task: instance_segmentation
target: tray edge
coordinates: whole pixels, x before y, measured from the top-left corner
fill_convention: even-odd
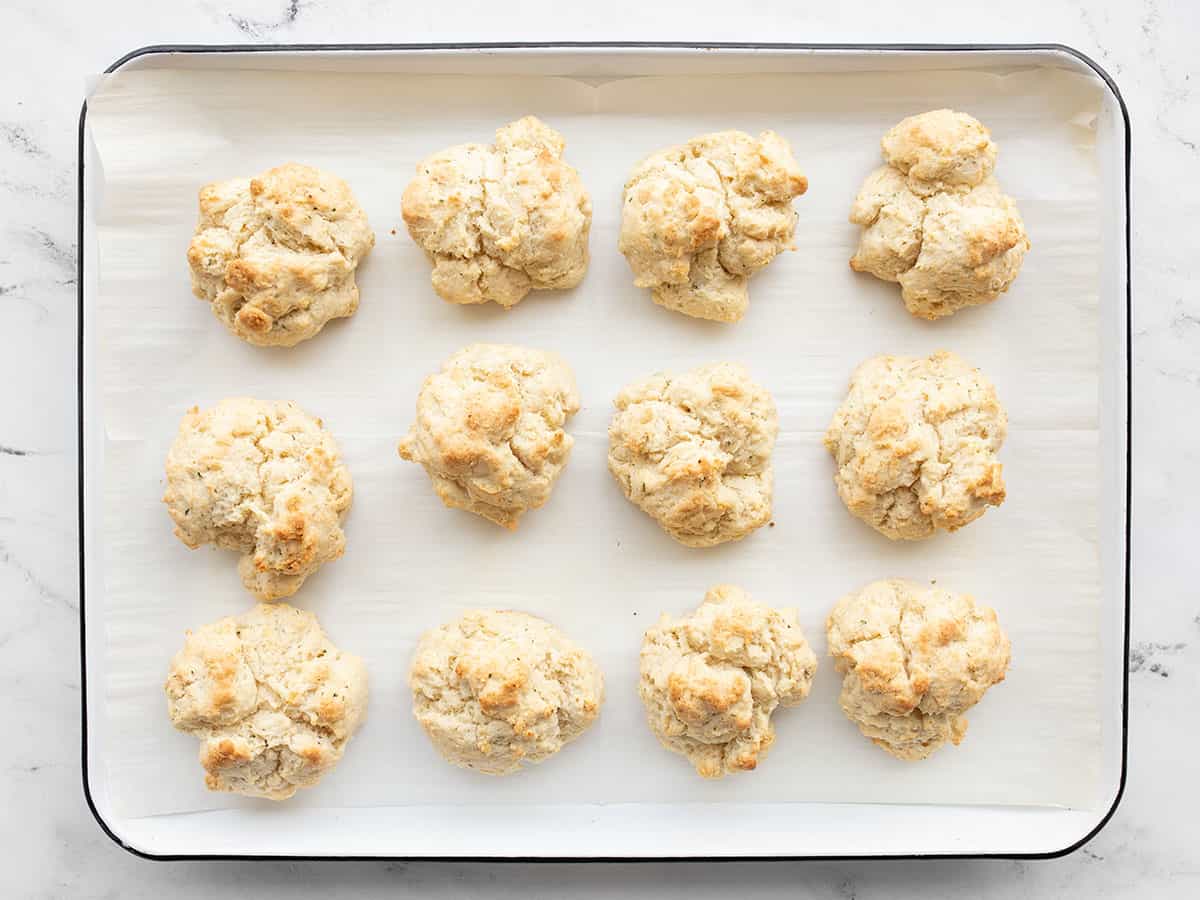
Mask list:
[[[515,863],[542,862],[593,863],[902,860],[923,859],[1054,859],[1069,855],[1091,841],[1111,821],[1123,799],[1127,783],[1129,674],[1127,665],[1123,668],[1121,706],[1121,757],[1119,777],[1111,806],[1091,829],[1073,843],[1056,850],[1025,853],[939,853],[766,856],[605,857],[387,856],[333,856],[274,854],[155,854],[139,849],[121,838],[104,818],[93,797],[89,778],[88,749],[84,531],[85,523],[84,470],[84,209],[87,100],[83,101],[78,122],[77,193],[77,317],[76,326],[78,546],[79,586],[81,770],[84,801],[101,830],[118,846],[141,859],[156,861],[248,861],[271,860],[347,862],[376,861],[421,861]],[[1128,108],[1116,82],[1096,61],[1074,47],[1058,43],[1006,44],[946,43],[838,43],[619,41],[552,41],[544,42],[475,42],[306,44],[164,44],[143,46],[124,54],[103,71],[109,75],[142,56],[181,53],[214,53],[461,50],[590,49],[772,50],[795,51],[1007,52],[1035,51],[1062,54],[1086,66],[1108,89],[1120,110],[1124,128],[1124,207],[1126,435],[1124,531],[1125,543],[1123,635],[1123,661],[1128,659],[1130,639],[1131,585],[1132,435],[1132,343],[1131,182],[1132,131]]]

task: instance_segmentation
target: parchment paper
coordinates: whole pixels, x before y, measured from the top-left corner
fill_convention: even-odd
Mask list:
[[[324,807],[413,804],[830,801],[1088,806],[1095,798],[1100,750],[1098,499],[1098,239],[1103,196],[1094,153],[1097,88],[1076,74],[1033,69],[1021,71],[636,78],[599,84],[554,78],[154,71],[107,77],[89,102],[89,122],[105,173],[99,219],[99,382],[106,438],[103,478],[106,591],[101,603],[106,640],[107,761],[114,808],[129,816],[265,805],[204,790],[195,740],[170,728],[160,685],[186,629],[250,607],[229,552],[182,546],[161,503],[163,461],[184,409],[240,394],[295,400],[333,429],[356,483],[345,557],[309,580],[292,602],[316,612],[337,644],[366,658],[372,681],[369,719],[335,773],[288,803]],[[848,515],[836,496],[822,434],[858,361],[880,352],[920,354],[951,348],[990,374],[1012,420],[1003,454],[1008,502],[957,534],[917,543],[891,543]],[[419,159],[451,143],[490,140],[496,126],[532,111],[559,129],[593,197],[592,263],[584,283],[572,292],[532,295],[513,311],[446,305],[430,290],[428,264],[402,227],[399,196]],[[845,218],[861,179],[878,163],[881,132],[907,114],[940,106],[967,109],[988,124],[1001,148],[997,176],[1019,203],[1034,245],[1014,288],[998,302],[931,325],[905,313],[896,287],[848,271],[857,231]],[[648,152],[706,131],[734,127],[753,132],[772,127],[788,138],[812,185],[798,202],[797,252],[783,255],[752,281],[749,315],[737,326],[704,323],[658,308],[635,286],[616,245],[621,189],[628,170]],[[197,190],[210,180],[254,173],[289,159],[326,168],[348,180],[376,229],[378,245],[360,269],[361,310],[294,350],[255,349],[230,336],[190,292],[184,253],[195,222]],[[775,524],[740,543],[699,551],[679,547],[623,497],[605,469],[606,428],[617,389],[658,369],[679,369],[719,359],[742,360],[777,399],[782,426],[776,452]],[[608,698],[596,728],[547,763],[512,779],[485,778],[441,763],[411,716],[405,669],[418,634],[476,604],[515,607],[546,617],[593,652],[607,675]],[[1013,642],[1013,669],[973,712],[966,742],[917,765],[895,761],[864,740],[836,706],[839,682],[825,653],[823,618],[841,594],[889,575],[936,581],[994,605]],[[794,606],[822,663],[809,701],[776,714],[778,743],[755,773],[707,783],[655,743],[635,692],[641,631],[662,612],[685,613],[721,581],[736,582],[772,605]],[[478,339],[559,350],[575,368],[585,406],[570,425],[578,443],[550,502],[510,534],[466,513],[443,509],[421,469],[396,457],[422,379],[456,348]]]

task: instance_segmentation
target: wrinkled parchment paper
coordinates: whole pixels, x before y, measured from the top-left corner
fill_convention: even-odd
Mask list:
[[[323,419],[339,440],[356,485],[345,556],[310,580],[292,602],[316,612],[335,643],[366,658],[372,679],[369,718],[335,773],[290,804],[323,807],[417,804],[823,801],[1087,806],[1097,791],[1101,729],[1098,537],[1098,220],[1107,206],[1094,155],[1098,94],[1093,82],[1067,72],[1030,70],[634,78],[598,84],[559,78],[165,70],[108,76],[89,102],[89,123],[103,167],[99,227],[98,394],[106,437],[103,488],[105,594],[88,602],[105,635],[105,749],[113,807],[127,817],[261,804],[204,790],[195,740],[170,728],[161,685],[186,629],[250,607],[229,551],[187,550],[174,536],[162,503],[163,461],[184,409],[240,394],[292,399]],[[844,512],[820,438],[857,362],[880,352],[922,354],[952,348],[991,375],[1012,420],[1003,455],[1010,499],[962,532],[914,544],[892,544]],[[451,143],[490,140],[496,126],[532,111],[562,131],[594,202],[591,268],[576,291],[532,295],[513,311],[446,305],[431,291],[428,264],[402,227],[399,196],[420,158]],[[905,313],[896,288],[847,269],[858,231],[845,220],[858,184],[878,162],[881,132],[904,116],[940,105],[968,110],[988,124],[1001,148],[997,176],[1019,203],[1034,245],[1015,287],[999,302],[931,325]],[[798,202],[797,246],[752,281],[750,313],[736,327],[702,322],[657,308],[632,282],[615,242],[625,173],[648,152],[708,130],[777,130],[789,139],[812,187]],[[294,350],[255,349],[230,336],[190,292],[184,253],[195,222],[197,191],[206,181],[254,173],[289,159],[324,167],[346,179],[367,211],[379,242],[360,270],[361,310]],[[775,525],[740,543],[700,552],[679,547],[624,498],[605,469],[606,429],[614,393],[633,378],[721,359],[742,360],[778,401],[781,429],[776,451]],[[487,778],[442,764],[411,716],[405,669],[419,633],[475,605],[514,606],[548,618],[595,654],[607,677],[608,698],[597,727],[550,762],[511,779]],[[909,577],[972,593],[997,609],[1014,647],[1010,676],[971,713],[967,741],[918,764],[898,763],[864,740],[837,708],[838,679],[825,653],[823,618],[841,594],[888,575]],[[685,613],[721,581],[736,582],[772,605],[794,606],[822,663],[809,701],[776,714],[778,743],[756,773],[706,783],[650,736],[635,690],[641,631],[662,612]],[[439,504],[422,470],[396,457],[422,379],[456,348],[478,339],[559,350],[575,369],[585,406],[571,424],[577,446],[548,506],[527,516],[516,535]]]

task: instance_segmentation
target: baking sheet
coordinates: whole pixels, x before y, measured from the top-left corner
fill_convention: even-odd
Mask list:
[[[194,739],[170,729],[160,685],[185,629],[249,607],[230,552],[182,547],[160,503],[163,459],[184,409],[238,393],[292,399],[327,421],[356,480],[345,557],[308,581],[292,602],[316,612],[336,643],[365,657],[373,679],[369,718],[336,772],[287,804],[326,807],[420,804],[825,801],[1086,806],[1095,800],[1100,769],[1098,245],[1106,199],[1094,159],[1097,83],[1066,71],[1028,70],[594,79],[168,71],[122,73],[104,79],[89,103],[89,123],[103,168],[99,209],[98,389],[104,420],[106,759],[113,810],[126,817],[245,806],[275,817],[285,811],[203,789]],[[892,544],[851,518],[837,500],[821,435],[857,362],[874,353],[927,353],[945,346],[990,374],[1011,416],[1004,452],[1009,501],[962,532],[916,544]],[[969,110],[988,124],[1001,147],[998,178],[1019,203],[1034,245],[1015,287],[997,303],[930,325],[907,316],[894,288],[847,270],[857,231],[845,221],[849,202],[877,158],[880,133],[906,114],[943,105]],[[444,305],[428,286],[428,265],[399,220],[399,197],[418,160],[447,144],[488,139],[495,126],[532,111],[560,130],[593,198],[592,263],[583,285],[569,293],[533,295],[512,311]],[[812,187],[798,202],[797,252],[784,255],[751,282],[751,311],[736,327],[700,322],[657,308],[635,287],[615,246],[623,177],[644,154],[697,133],[728,127],[777,130],[790,140]],[[195,222],[195,191],[208,180],[253,173],[291,158],[327,168],[349,181],[378,235],[377,247],[360,269],[361,310],[300,347],[280,352],[247,346],[228,335],[189,291],[184,252]],[[741,360],[776,397],[782,428],[776,450],[775,524],[740,543],[701,552],[679,547],[622,497],[605,468],[606,426],[618,388],[657,369],[679,369],[718,359]],[[404,671],[420,632],[476,605],[512,606],[545,616],[594,652],[607,676],[608,698],[597,727],[554,759],[513,779],[491,779],[442,764],[411,717]],[[968,740],[916,766],[892,760],[860,737],[836,706],[838,681],[824,652],[823,617],[841,593],[894,574],[968,591],[996,607],[1015,648],[1009,679],[971,713]],[[719,581],[734,581],[773,605],[794,605],[822,663],[809,702],[776,714],[777,745],[755,774],[706,783],[654,743],[635,693],[641,630],[662,611],[685,612]],[[409,425],[420,381],[450,352],[474,340],[511,341],[560,351],[576,369],[584,407],[571,424],[577,446],[550,503],[510,535],[469,514],[442,509],[420,468],[398,460],[394,443]]]

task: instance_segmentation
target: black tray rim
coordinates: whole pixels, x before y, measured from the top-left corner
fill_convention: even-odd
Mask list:
[[[855,861],[967,859],[1041,860],[1064,858],[1087,844],[1108,825],[1124,798],[1128,775],[1129,673],[1127,663],[1123,670],[1121,706],[1121,763],[1117,789],[1111,806],[1094,827],[1071,844],[1057,850],[1026,853],[948,853],[734,856],[590,856],[580,857],[452,855],[448,856],[265,854],[153,854],[134,847],[119,836],[101,814],[93,798],[88,773],[87,684],[85,607],[84,358],[84,205],[87,101],[83,102],[78,122],[77,197],[77,452],[81,755],[82,786],[86,805],[103,833],[116,845],[138,858],[158,862],[191,861],[389,862],[580,863],[658,863],[780,861]],[[1123,660],[1129,660],[1131,591],[1132,419],[1131,123],[1127,105],[1113,77],[1092,58],[1072,46],[1059,43],[845,43],[631,41],[540,41],[532,42],[324,43],[232,44],[158,44],[142,46],[123,55],[103,71],[108,75],[141,57],[153,55],[306,52],[577,50],[851,51],[917,53],[988,52],[1042,52],[1063,54],[1085,64],[1104,84],[1114,97],[1123,118],[1125,143],[1124,178],[1126,431],[1124,611]]]

